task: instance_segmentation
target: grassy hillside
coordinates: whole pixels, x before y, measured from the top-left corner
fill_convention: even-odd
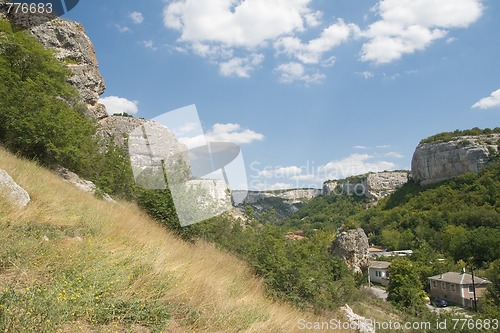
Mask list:
[[[80,191],[40,166],[17,158],[0,147],[0,167],[12,175],[14,179],[30,193],[32,201],[23,211],[16,211],[0,200],[0,322],[0,332],[28,331],[49,332],[127,332],[200,332],[294,332],[298,319],[319,320],[336,316],[331,312],[322,318],[281,303],[273,302],[266,298],[261,282],[242,261],[204,242],[186,243],[175,237],[140,211],[135,205],[123,202],[113,204],[100,200]]]

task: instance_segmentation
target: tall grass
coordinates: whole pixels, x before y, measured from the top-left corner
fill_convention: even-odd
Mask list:
[[[133,204],[124,202],[112,204],[80,191],[48,171],[32,162],[19,159],[0,147],[0,167],[8,172],[31,196],[32,202],[19,212],[0,199],[0,332],[233,332],[296,332],[299,318],[309,321],[324,321],[336,317],[336,313],[313,314],[267,298],[261,281],[255,277],[245,263],[205,242],[188,243],[178,239],[148,217]]]

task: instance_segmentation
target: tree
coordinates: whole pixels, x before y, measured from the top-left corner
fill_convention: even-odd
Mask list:
[[[422,284],[419,279],[419,272],[416,265],[406,258],[393,260],[389,269],[390,279],[387,289],[388,293],[388,300],[397,306],[401,308],[409,309],[419,313],[425,304],[425,293],[422,288]]]

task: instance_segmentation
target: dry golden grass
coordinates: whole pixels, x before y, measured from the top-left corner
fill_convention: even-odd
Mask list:
[[[64,313],[57,325],[50,322],[50,318],[33,326],[61,331],[112,331],[149,332],[150,328],[138,321],[125,321],[121,315],[108,319],[95,320],[100,298],[105,298],[112,308],[121,301],[165,304],[171,317],[165,321],[163,331],[174,332],[296,332],[299,319],[310,321],[326,321],[337,316],[333,313],[318,315],[303,311],[281,302],[272,301],[266,296],[262,281],[255,277],[245,263],[205,242],[187,243],[177,238],[156,222],[150,219],[133,204],[125,202],[109,203],[81,191],[35,163],[19,159],[0,147],[0,167],[8,172],[31,195],[32,203],[18,212],[0,200],[0,243],[10,245],[1,250],[4,267],[0,266],[0,293],[7,288],[18,290],[37,288],[41,294],[48,288],[46,303],[73,307],[75,312],[66,314],[61,308],[54,316]],[[21,305],[11,306],[8,311],[35,312],[38,305],[31,298],[25,310]],[[2,324],[14,327],[28,327],[29,323],[11,322]],[[106,285],[106,292],[98,293],[94,291]],[[50,240],[45,242],[42,236],[48,236]]]

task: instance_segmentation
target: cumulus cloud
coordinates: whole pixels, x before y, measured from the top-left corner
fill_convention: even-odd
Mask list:
[[[107,113],[111,115],[117,113],[126,113],[132,115],[136,115],[138,111],[138,107],[139,101],[132,101],[125,98],[114,96],[109,96],[107,97],[99,99],[99,103],[104,104],[106,107]]]
[[[154,41],[150,40],[146,40],[139,43],[141,44],[146,48],[151,50],[154,51],[158,50],[158,47],[156,47]]]
[[[482,15],[483,7],[480,0],[381,0],[372,10],[382,18],[369,26],[361,35],[369,39],[363,46],[361,53],[361,60],[382,64],[391,62],[399,59],[405,54],[409,54],[423,50],[436,40],[445,37],[449,29],[456,28],[465,28],[474,22]]]
[[[242,129],[240,124],[230,123],[223,124],[219,123],[215,123],[212,127],[205,135],[198,135],[190,137],[184,136],[177,139],[184,144],[186,144],[189,148],[203,145],[207,142],[229,142],[237,144],[249,144],[255,141],[260,141],[264,140],[264,135],[260,133],[247,129]],[[188,128],[184,129],[188,131]]]
[[[304,64],[330,66],[334,63],[336,57],[325,54],[359,32],[359,28],[353,24],[347,24],[341,19],[323,29],[319,37],[304,43],[296,36],[312,28],[321,26],[323,13],[310,8],[311,0],[243,0],[239,1],[223,0],[173,0],[164,7],[163,17],[165,27],[178,31],[180,35],[177,42],[197,55],[208,58],[219,66],[220,75],[247,78],[263,61],[262,49],[274,47],[277,57],[281,55]],[[282,82],[289,83],[295,81],[301,81],[307,83],[320,82],[325,76],[319,73],[296,73],[306,70],[295,65],[285,64],[277,70]]]
[[[358,26],[354,24],[347,24],[340,18],[337,22],[324,29],[319,37],[310,41],[307,43],[303,43],[299,38],[287,36],[279,39],[274,45],[275,49],[280,53],[284,53],[291,57],[295,58],[305,64],[317,64],[322,61],[324,53],[328,52],[337,46],[350,39],[350,37],[359,35],[360,30]]]
[[[278,37],[296,31],[303,31],[307,23],[316,24],[318,15],[313,13],[307,6],[312,0],[292,0],[288,1],[276,0],[252,0],[240,1],[216,0],[176,0],[166,5],[163,15],[165,27],[181,31],[180,41],[185,42],[221,43],[228,46],[254,48]]]
[[[497,91],[492,92],[490,96],[481,99],[472,106],[472,108],[487,109],[491,108],[500,107],[500,89],[496,90]]]
[[[126,26],[122,26],[118,24],[115,24],[115,26],[119,32],[123,33],[126,32],[131,32],[131,29],[130,28]]]
[[[129,16],[133,23],[138,24],[139,24],[143,23],[144,19],[143,14],[140,12],[135,11],[131,13],[130,14]]]
[[[250,56],[245,58],[235,57],[228,61],[220,63],[220,73],[224,76],[235,76],[243,78],[250,78],[250,73],[254,70],[263,62],[264,58],[264,54],[251,54]]]
[[[321,83],[325,79],[325,75],[317,72],[309,73],[306,72],[306,68],[301,63],[293,62],[282,64],[275,68],[275,72],[277,72],[280,76],[280,81],[284,83],[292,83],[296,81],[301,81],[307,84]]]
[[[363,174],[369,172],[380,172],[386,170],[394,170],[397,166],[395,163],[387,161],[376,159],[375,156],[367,154],[352,154],[339,160],[332,161],[318,168],[318,172],[326,179],[341,179],[349,176]]]

